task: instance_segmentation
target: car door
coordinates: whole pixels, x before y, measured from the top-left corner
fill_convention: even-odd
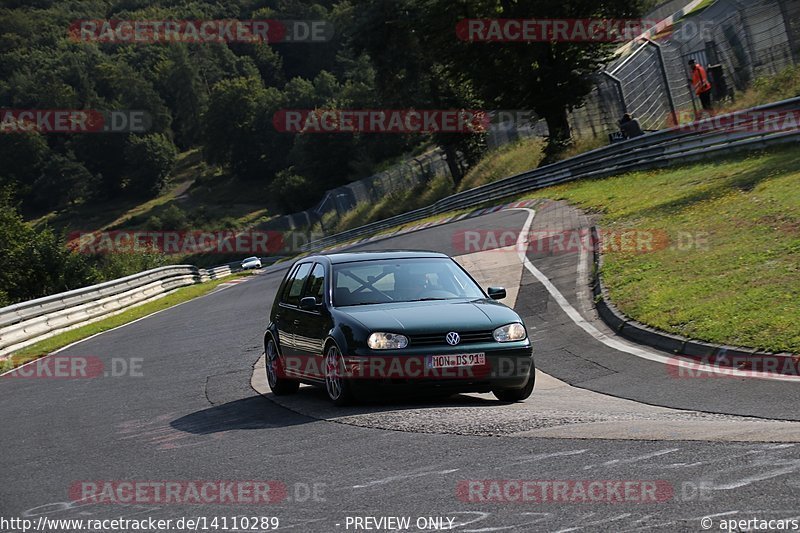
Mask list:
[[[301,316],[298,306],[304,287],[312,268],[313,264],[309,262],[297,265],[285,284],[278,308],[278,312],[274,320],[278,329],[280,343],[287,373],[304,375],[304,373],[297,347],[296,337],[297,329],[301,322]]]
[[[324,380],[323,368],[324,360],[323,345],[331,326],[330,321],[330,315],[326,305],[325,295],[327,290],[326,266],[321,263],[316,263],[313,268],[306,284],[302,297],[314,297],[319,305],[318,309],[310,310],[298,309],[300,321],[295,331],[295,348],[300,359],[309,376]]]
[[[286,305],[286,299],[299,265],[295,264],[287,275],[285,281],[280,287],[280,293],[276,299],[277,301],[273,309],[271,316],[271,320],[277,331],[281,353],[285,355],[290,354],[293,348],[292,317],[290,317],[290,311]]]

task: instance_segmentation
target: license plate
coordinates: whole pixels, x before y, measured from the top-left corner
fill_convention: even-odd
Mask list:
[[[428,368],[440,368],[463,367],[481,366],[485,365],[485,353],[471,353],[469,354],[452,354],[427,356],[426,360]]]

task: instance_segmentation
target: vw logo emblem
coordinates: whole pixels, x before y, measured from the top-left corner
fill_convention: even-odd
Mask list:
[[[449,332],[446,336],[446,340],[448,344],[453,345],[457,345],[460,341],[460,336],[458,333],[454,332]]]

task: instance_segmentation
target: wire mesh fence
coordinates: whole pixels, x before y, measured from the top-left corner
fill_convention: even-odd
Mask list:
[[[576,137],[598,136],[598,131],[608,134],[618,129],[616,122],[608,117],[619,117],[626,112],[637,118],[644,129],[659,129],[682,116],[693,116],[700,108],[689,82],[691,75],[687,65],[689,59],[693,59],[707,69],[714,85],[714,96],[719,100],[731,98],[735,92],[747,89],[755,78],[772,76],[795,64],[800,48],[800,0],[717,0],[699,9],[676,17],[673,23],[660,33],[626,48],[626,53],[607,65],[599,82],[582,107],[572,112],[571,122]],[[617,92],[607,90],[608,83],[616,83]]]

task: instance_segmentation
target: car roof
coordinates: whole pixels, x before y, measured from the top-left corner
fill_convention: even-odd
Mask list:
[[[423,250],[387,250],[381,251],[345,252],[311,256],[303,259],[304,262],[313,260],[326,259],[333,264],[392,259],[434,258],[450,258],[446,254],[439,252]]]

